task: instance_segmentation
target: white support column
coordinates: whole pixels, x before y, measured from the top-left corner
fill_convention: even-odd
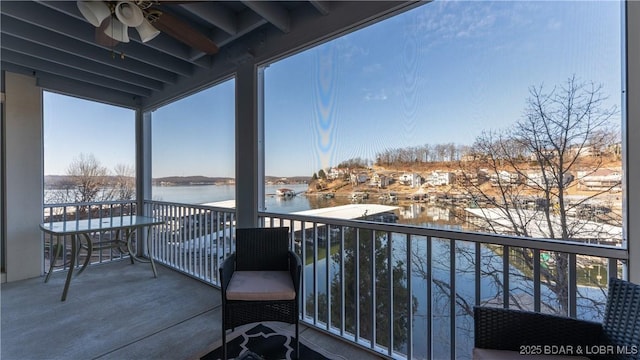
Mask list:
[[[148,215],[144,205],[144,200],[151,199],[151,186],[152,182],[151,173],[151,161],[152,157],[151,152],[151,112],[142,112],[139,108],[135,114],[135,136],[136,162],[135,166],[136,170],[136,193],[137,215]],[[138,248],[138,255],[142,257],[148,250],[144,248],[147,243],[147,232],[139,228],[137,235],[139,239],[143,239],[142,243],[143,247]]]
[[[43,121],[42,90],[37,86],[34,78],[7,72],[5,76],[4,137],[4,147],[5,167],[2,172],[5,189],[3,209],[5,223],[2,224],[6,237],[6,278],[8,282],[20,280],[39,276],[43,274],[43,245],[41,232],[38,225],[43,221]]]
[[[258,227],[258,219],[257,214],[259,199],[259,175],[259,141],[257,90],[257,69],[252,60],[238,64],[236,82],[236,126],[235,131],[236,167],[236,198],[237,228]]]
[[[151,172],[152,166],[152,135],[151,112],[143,112],[137,109],[136,114],[136,123],[135,127],[136,131],[136,199],[139,212],[137,213],[144,215],[144,200],[151,199],[152,181],[152,176]]]
[[[264,140],[265,142],[264,117],[264,67],[257,68],[257,107],[258,149],[258,211],[266,211],[265,200],[265,188],[264,184],[265,174]]]
[[[626,237],[628,244],[630,260],[629,265],[629,280],[640,285],[640,2],[634,1],[627,1],[626,35],[627,57],[626,61],[627,69],[627,122],[625,131],[626,139],[625,157],[626,161],[626,186],[627,202]]]

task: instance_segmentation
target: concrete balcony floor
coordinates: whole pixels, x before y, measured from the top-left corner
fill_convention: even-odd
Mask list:
[[[50,359],[199,359],[221,343],[221,301],[218,289],[165,267],[158,265],[158,278],[154,279],[149,265],[138,263],[132,265],[126,260],[111,263],[91,266],[72,280],[66,302],[60,302],[66,272],[56,272],[45,285],[43,277],[2,284],[1,291],[1,313],[0,356],[3,360]],[[312,328],[301,326],[301,340],[311,347],[341,355],[336,359],[381,359],[374,354]],[[273,326],[292,326],[273,322]]]

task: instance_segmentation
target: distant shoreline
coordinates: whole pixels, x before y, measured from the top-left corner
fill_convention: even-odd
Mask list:
[[[152,186],[197,186],[220,185],[235,185],[237,179],[229,177],[186,176],[171,176],[167,177],[152,178]],[[44,180],[45,189],[66,189],[75,183],[73,176],[63,175],[45,175]],[[273,176],[265,176],[265,184],[272,185],[308,184],[311,179],[309,176],[279,177]],[[107,176],[105,183],[115,182],[117,176]],[[131,181],[136,180],[132,177],[130,177]]]

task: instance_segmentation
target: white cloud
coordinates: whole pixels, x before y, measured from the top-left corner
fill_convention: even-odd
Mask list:
[[[338,54],[339,58],[344,60],[350,62],[357,58],[362,56],[366,57],[369,53],[367,49],[363,48],[362,46],[356,45],[350,41],[349,36],[347,35],[336,40],[335,45],[339,55]]]
[[[388,99],[387,93],[386,93],[385,89],[379,89],[381,90],[373,91],[367,91],[365,90],[364,100],[367,101],[384,101]]]
[[[507,7],[504,3],[498,2],[494,3],[465,1],[436,1],[422,7],[423,11],[417,15],[416,26],[417,30],[431,40],[443,40],[457,38],[468,38],[483,37],[492,32],[497,31],[498,25],[516,26],[531,23],[531,18],[522,17],[518,14],[539,11],[536,4],[529,4],[532,2],[521,2],[509,3]]]

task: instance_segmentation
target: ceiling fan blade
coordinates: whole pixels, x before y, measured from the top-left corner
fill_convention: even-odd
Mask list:
[[[112,48],[119,44],[119,41],[112,38],[105,33],[105,30],[109,24],[110,18],[106,18],[99,27],[95,28],[95,42],[100,45]]]
[[[151,24],[161,31],[194,48],[199,50],[207,54],[216,54],[219,50],[216,44],[206,36],[190,26],[181,20],[170,14],[164,12]]]

